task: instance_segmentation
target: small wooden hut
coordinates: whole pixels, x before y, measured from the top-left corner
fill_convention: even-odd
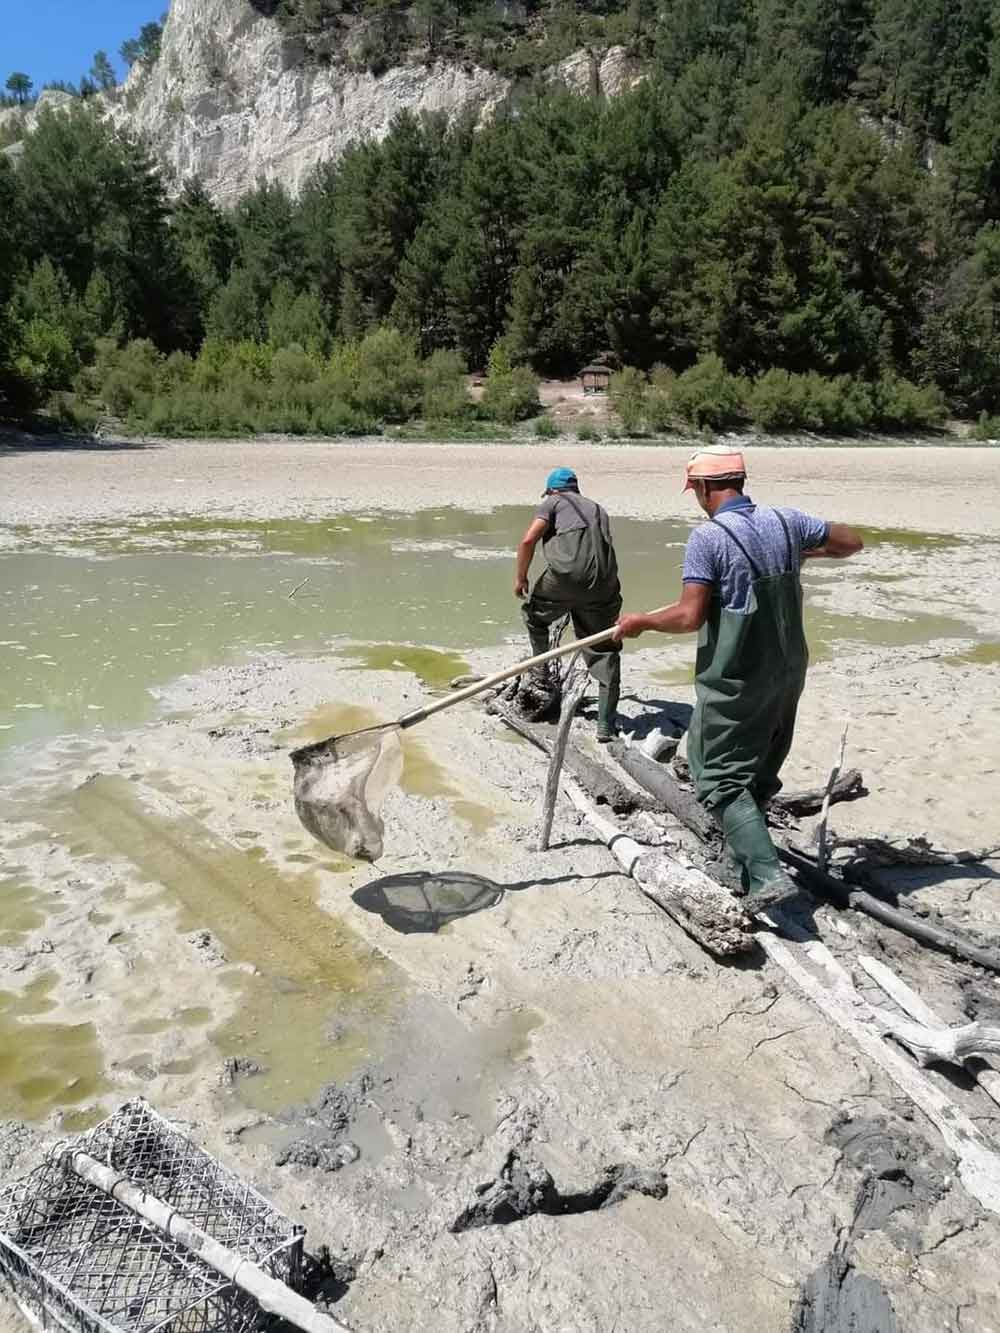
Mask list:
[[[601,364],[592,364],[583,368],[580,373],[584,394],[592,394],[607,393],[611,372],[610,368]]]

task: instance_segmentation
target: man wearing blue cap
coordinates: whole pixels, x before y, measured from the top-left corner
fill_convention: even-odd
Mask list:
[[[565,467],[553,470],[546,480],[542,501],[519,546],[514,587],[516,597],[525,598],[522,610],[534,655],[545,652],[549,646],[549,625],[570,613],[576,635],[581,638],[614,626],[622,606],[620,583],[608,516],[601,506],[580,494],[576,473]],[[620,691],[620,642],[609,642],[607,646],[585,652],[586,663],[599,685],[597,740],[605,744],[613,738]],[[528,573],[538,540],[542,541],[547,566],[528,595]]]

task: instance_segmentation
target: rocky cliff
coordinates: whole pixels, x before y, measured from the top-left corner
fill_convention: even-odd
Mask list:
[[[125,86],[102,100],[115,122],[145,136],[178,183],[197,175],[218,203],[232,203],[261,177],[278,180],[295,193],[318,162],[336,159],[354,139],[383,136],[399,111],[459,113],[470,109],[484,120],[520,91],[507,77],[471,64],[413,62],[392,67],[379,75],[342,66],[311,62],[274,19],[264,17],[246,0],[173,0],[165,27],[160,58],[151,69],[136,65]],[[620,46],[599,53],[577,52],[550,71],[550,77],[585,95],[616,95],[642,76]]]

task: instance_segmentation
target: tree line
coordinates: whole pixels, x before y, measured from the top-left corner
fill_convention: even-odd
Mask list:
[[[146,149],[84,107],[67,116],[43,116],[16,167],[0,162],[0,213],[14,221],[0,237],[0,391],[10,412],[36,408],[56,392],[97,403],[116,358],[135,339],[146,343],[142,391],[127,408],[138,422],[154,408],[168,430],[181,397],[191,410],[219,379],[220,349],[260,348],[268,369],[247,371],[260,412],[242,428],[266,428],[291,366],[288,349],[302,353],[296,382],[314,384],[287,428],[320,429],[320,399],[336,402],[328,422],[400,420],[429,410],[414,370],[436,357],[432,381],[491,365],[506,416],[530,412],[530,375],[568,376],[598,357],[621,369],[614,396],[637,429],[660,427],[674,416],[709,425],[749,418],[769,428],[806,424],[846,430],[1000,411],[1000,39],[988,0],[684,0],[654,14],[633,0],[636,40],[646,51],[648,78],[631,92],[607,101],[536,85],[488,126],[399,115],[383,142],[357,142],[338,162],[318,167],[297,198],[263,181],[231,210],[220,210],[195,181],[171,198]],[[411,379],[383,410],[355,377],[385,376],[393,347]],[[470,408],[452,394],[453,412]]]

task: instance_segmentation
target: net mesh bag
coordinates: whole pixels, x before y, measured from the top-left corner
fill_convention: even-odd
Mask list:
[[[403,753],[398,730],[390,728],[379,734],[327,739],[293,751],[295,809],[301,822],[314,837],[333,850],[353,858],[374,861],[382,857],[384,832],[381,810],[387,792],[399,782],[403,767]]]

